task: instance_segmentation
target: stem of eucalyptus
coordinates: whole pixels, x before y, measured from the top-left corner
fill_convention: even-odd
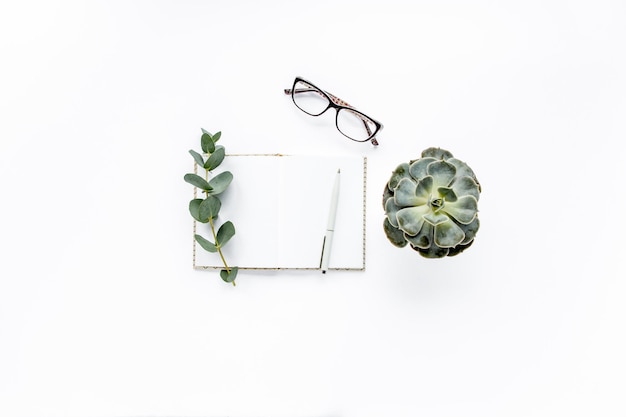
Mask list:
[[[209,225],[210,223],[212,233],[218,253],[227,272],[230,273],[231,270],[226,261],[221,249],[221,246],[218,240],[217,241],[217,236],[212,218],[209,219]],[[233,286],[237,286],[236,285],[235,281],[232,281]]]
[[[231,269],[228,265],[226,260],[222,252],[220,242],[218,241],[217,234],[214,223],[212,218],[209,218],[209,222],[214,240],[218,253],[227,272],[230,274]],[[209,178],[209,174],[211,172],[207,169],[205,169],[205,178],[208,182]],[[232,281],[233,286],[237,286],[236,285],[235,281]],[[208,196],[208,192],[205,192],[205,195]]]

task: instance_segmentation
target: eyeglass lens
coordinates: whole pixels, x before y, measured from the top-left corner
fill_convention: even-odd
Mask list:
[[[317,88],[308,84],[308,83],[299,80],[295,83],[292,95],[294,103],[304,112],[314,116],[317,116],[323,113],[329,106],[329,101],[325,95]]]
[[[376,129],[374,122],[372,120],[358,112],[344,108],[343,108],[338,110],[336,121],[337,129],[343,134],[349,138],[358,141],[364,141],[368,140]]]

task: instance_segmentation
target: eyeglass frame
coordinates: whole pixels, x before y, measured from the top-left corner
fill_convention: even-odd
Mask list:
[[[315,117],[320,116],[326,112],[330,108],[334,108],[336,111],[335,124],[338,131],[343,135],[349,139],[358,142],[365,142],[370,141],[373,146],[378,146],[379,144],[375,136],[382,130],[383,126],[381,123],[355,108],[343,100],[328,92],[321,89],[307,80],[296,76],[292,88],[288,89],[284,89],[284,93],[291,96],[292,100],[298,109],[311,116]],[[313,114],[306,111],[297,104],[295,97],[296,89],[296,85],[298,82],[302,82],[314,88],[326,98],[328,102],[327,106],[323,111],[318,114]],[[338,121],[339,111],[343,109],[349,110],[357,115],[361,120],[369,136],[366,139],[362,140],[355,139],[345,134],[339,127]],[[365,118],[370,121],[375,125],[376,129],[372,132]]]

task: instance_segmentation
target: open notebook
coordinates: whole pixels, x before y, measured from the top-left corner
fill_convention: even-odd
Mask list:
[[[228,155],[216,173],[226,170],[233,172],[234,179],[226,191],[221,195],[222,205],[217,221],[218,226],[229,219],[235,226],[236,234],[222,250],[229,265],[245,269],[319,269],[323,243],[330,207],[332,190],[337,170],[340,169],[340,189],[333,242],[329,264],[329,270],[365,270],[365,234],[366,158],[361,156],[262,155]],[[194,241],[193,262],[194,268],[222,268],[218,254],[207,252]],[[194,222],[194,232],[209,238],[211,234],[209,224]]]

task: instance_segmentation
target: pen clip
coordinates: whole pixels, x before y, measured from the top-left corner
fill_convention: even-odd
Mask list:
[[[321,270],[322,266],[324,250],[326,241],[326,236],[324,236],[323,240],[322,249],[320,257],[320,262],[319,267]]]

